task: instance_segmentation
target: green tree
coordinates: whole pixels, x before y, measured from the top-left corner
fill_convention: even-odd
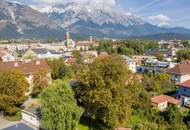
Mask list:
[[[39,95],[44,88],[46,88],[51,80],[51,76],[49,76],[47,71],[43,70],[38,71],[35,75],[34,75],[32,80],[33,84],[32,96],[35,97]]]
[[[78,100],[79,104],[83,106],[85,110],[85,116],[101,123],[104,128],[97,128],[100,129],[107,129],[105,128],[112,129],[121,126],[122,124],[123,123],[129,119],[131,114],[132,108],[131,110],[132,101],[131,96],[132,98],[132,94],[127,87],[131,87],[128,85],[130,81],[131,83],[130,76],[131,74],[128,69],[127,66],[121,58],[122,57],[116,56],[103,56],[105,57],[100,57],[96,59],[93,63],[87,66],[77,75],[78,87],[75,89],[76,97]]]
[[[64,59],[57,59],[59,60],[55,59],[53,60],[48,60],[47,62],[50,67],[52,71],[51,74],[53,79],[63,79],[65,77],[70,77],[72,73],[71,69],[70,67],[65,65]]]
[[[11,115],[15,114],[19,109],[19,107],[27,98],[26,94],[29,90],[29,85],[24,76],[21,72],[17,71],[8,71],[6,72],[1,72],[0,75],[0,111],[4,112],[4,114]]]
[[[190,50],[181,50],[179,51],[178,51],[176,55],[177,55],[177,62],[180,62],[184,60],[190,60]]]
[[[76,102],[74,98],[74,94],[72,90],[70,85],[60,80],[56,81],[43,91],[40,97],[41,97],[41,99],[42,107],[41,105],[42,111],[42,117],[41,124],[42,128],[44,128],[50,130],[76,130],[80,117],[82,113],[82,109],[79,107],[78,107]]]

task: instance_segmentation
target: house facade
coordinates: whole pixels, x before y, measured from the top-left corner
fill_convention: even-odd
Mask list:
[[[16,59],[13,55],[9,53],[4,51],[0,51],[0,61],[4,62],[15,61]]]
[[[180,107],[180,101],[172,97],[165,95],[159,95],[161,96],[156,96],[152,98],[151,97],[152,106],[156,107],[157,109],[158,107],[158,110],[162,111],[166,109],[168,106],[173,105],[179,107]]]
[[[172,68],[169,69],[165,72],[170,75],[171,75],[171,77],[172,81],[173,81],[177,84],[182,83],[188,80],[190,80],[190,64],[188,62],[185,62],[178,64]]]
[[[136,66],[136,62],[131,58],[127,56],[123,56],[123,58],[126,62],[128,64],[129,70],[130,70],[134,73],[138,72],[137,71],[136,68],[137,70]]]
[[[182,106],[190,107],[190,80],[188,80],[180,84],[179,85],[179,89],[178,90],[177,97],[180,101]]]

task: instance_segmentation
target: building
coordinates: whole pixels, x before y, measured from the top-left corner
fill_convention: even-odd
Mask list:
[[[29,93],[31,93],[32,89],[32,84],[33,84],[32,80],[34,75],[38,72],[42,70],[44,70],[48,72],[47,74],[47,78],[50,79],[47,81],[51,82],[51,70],[46,62],[44,61],[36,60],[38,61],[22,62],[17,62],[19,61],[11,62],[0,62],[0,72],[2,72],[12,70],[16,70],[20,71],[24,74],[26,79],[30,85],[30,88]]]
[[[135,62],[136,60],[136,63],[140,65],[143,64],[145,64],[143,63],[147,60],[154,60],[157,58],[154,56],[148,56],[140,55],[136,55],[131,58],[134,59]]]
[[[136,67],[136,61],[131,58],[127,56],[123,56],[123,58],[126,62],[128,64],[129,70],[130,70],[134,73],[136,73],[137,72]]]
[[[14,56],[13,55],[9,53],[4,51],[0,51],[0,61],[4,62],[15,61],[16,60]]]
[[[177,84],[179,83],[183,83],[185,81],[190,80],[190,63],[186,62],[184,62],[179,64],[178,64],[172,68],[168,69],[166,72],[166,73],[171,75],[172,80]]]
[[[179,85],[179,89],[177,95],[177,97],[180,101],[182,106],[185,106],[190,108],[190,80],[188,80],[180,84]]]
[[[63,53],[58,52],[53,50],[41,49],[32,49],[33,52],[37,55],[37,59],[58,59],[63,57]]]
[[[156,107],[157,108],[161,111],[165,110],[168,106],[173,105],[179,107],[180,105],[180,101],[172,97],[165,95],[159,95],[161,96],[156,96],[152,98],[151,97],[152,106]]]
[[[21,116],[22,114],[22,119],[23,121],[28,123],[36,127],[39,127],[40,125],[41,112],[39,107],[33,106],[35,107],[30,107],[24,110],[22,110]]]

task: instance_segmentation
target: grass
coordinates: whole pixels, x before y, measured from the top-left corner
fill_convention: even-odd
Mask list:
[[[78,125],[78,130],[89,130],[89,127],[85,125],[81,124]]]
[[[21,118],[21,112],[17,112],[15,115],[11,116],[5,116],[5,120],[6,119],[10,121],[17,121],[21,120],[22,116]]]

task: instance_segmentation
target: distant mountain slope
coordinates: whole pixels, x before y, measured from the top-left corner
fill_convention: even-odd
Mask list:
[[[61,26],[65,29],[82,36],[86,36],[93,35],[100,38],[104,37],[119,38],[124,38],[132,36],[138,36],[151,35],[165,33],[169,33],[190,34],[190,30],[189,29],[181,28],[163,28],[156,26],[155,26],[144,21],[140,18],[129,13],[127,13],[119,9],[109,5],[96,5],[92,0],[91,2],[85,3],[72,2],[65,5],[59,4],[54,6],[45,12],[45,13],[51,20],[55,22]]]
[[[190,40],[190,34],[185,34],[171,33],[163,33],[165,34],[161,34],[149,35],[136,37],[132,37],[130,38],[141,39],[156,40],[171,40],[175,39],[180,40]]]
[[[162,28],[151,24],[132,14],[123,11],[110,5],[102,5],[97,3],[93,1],[86,3],[82,3],[74,2],[63,5],[59,4],[49,8],[43,13],[24,5],[17,3],[12,3],[3,1],[5,0],[0,0],[0,39],[25,38],[49,39],[54,38],[64,39],[65,35],[65,30],[69,31],[73,34],[73,38],[86,38],[90,35],[100,38],[108,37],[109,38],[127,38],[133,36],[139,37],[144,36],[165,34],[173,34],[177,35],[183,39],[184,34],[190,34],[190,30],[188,29],[176,27],[174,28]]]
[[[0,37],[1,39],[14,38],[46,38],[63,37],[65,33],[64,29],[63,29],[49,19],[48,17],[41,13],[27,6],[15,3],[11,3],[0,0]]]

